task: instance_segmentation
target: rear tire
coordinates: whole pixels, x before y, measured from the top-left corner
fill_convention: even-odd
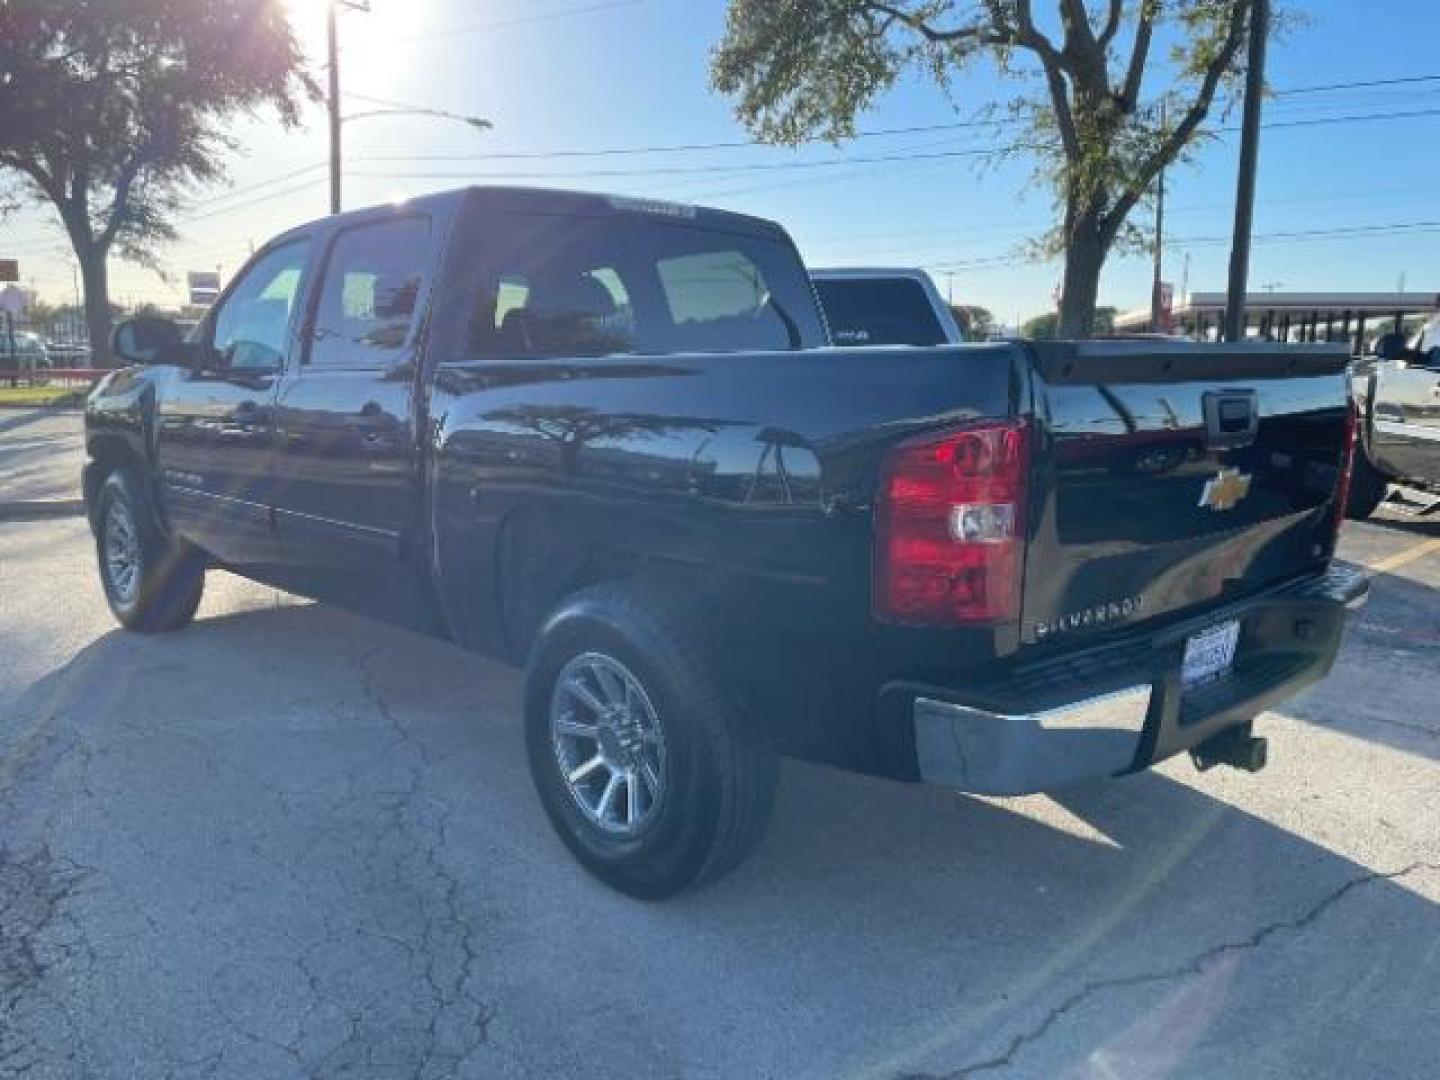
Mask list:
[[[188,545],[167,539],[161,531],[155,508],[144,485],[130,469],[120,468],[111,473],[101,485],[96,509],[95,530],[100,576],[107,601],[117,621],[127,629],[143,632],[163,632],[182,628],[192,620],[203,594],[205,563],[202,554]]]
[[[1362,520],[1371,516],[1386,499],[1388,488],[1388,478],[1376,468],[1362,447],[1356,447],[1352,478],[1346,509],[1346,518]]]
[[[665,592],[605,584],[585,590],[566,601],[542,629],[527,669],[525,720],[530,769],[540,800],[558,835],[582,865],[608,886],[638,899],[659,900],[720,877],[740,863],[761,838],[770,818],[778,774],[778,757],[748,727],[721,683],[693,621],[683,617],[677,600]]]

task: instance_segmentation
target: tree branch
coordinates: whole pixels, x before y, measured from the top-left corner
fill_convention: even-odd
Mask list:
[[[1137,108],[1152,39],[1154,27],[1152,6],[1149,0],[1144,0],[1141,6],[1140,17],[1127,73],[1120,95],[1121,111],[1127,115],[1132,114]]]
[[[97,240],[97,244],[103,249],[108,250],[120,229],[129,217],[129,201],[132,188],[145,162],[146,156],[146,147],[141,147],[125,164],[117,176],[111,206],[106,225]]]
[[[1130,185],[1107,214],[1103,227],[1104,235],[1113,239],[1126,218],[1139,202],[1164,167],[1174,160],[1189,142],[1208,115],[1221,81],[1232,66],[1244,41],[1253,6],[1252,0],[1236,0],[1234,13],[1223,44],[1206,68],[1197,97],[1174,130],[1164,139],[1159,148],[1141,168]]]
[[[1045,34],[1038,30],[1034,21],[1031,0],[1017,0],[1016,7],[1017,26],[1016,43],[1037,53],[1041,58],[1062,68],[1066,66],[1066,59]]]
[[[1098,50],[1098,44],[1089,20],[1089,14],[1083,0],[1061,0],[1061,18],[1066,31],[1066,51],[1078,57],[1092,57]]]
[[[1107,21],[1098,38],[1098,44],[1102,50],[1106,50],[1114,40],[1119,31],[1123,17],[1124,5],[1124,0],[1110,0]]]
[[[951,29],[937,29],[908,11],[879,0],[871,0],[866,5],[866,11],[886,15],[891,22],[899,22],[919,34],[932,44],[946,44],[969,40],[989,45],[1009,43],[1008,37],[997,34],[993,29],[981,24]]]

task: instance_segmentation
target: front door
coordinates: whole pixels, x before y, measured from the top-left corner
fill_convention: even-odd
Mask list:
[[[432,222],[422,215],[393,216],[341,230],[332,241],[318,289],[313,325],[305,335],[305,346],[281,382],[277,400],[276,517],[287,563],[304,578],[308,590],[364,611],[395,617],[388,596],[392,591],[408,601],[413,583],[402,555],[418,517],[420,501],[419,454],[413,400],[417,361],[417,327],[433,255]]]
[[[301,238],[275,246],[253,261],[201,326],[199,343],[205,360],[198,371],[176,369],[159,397],[157,451],[163,504],[174,530],[223,562],[241,567],[278,562],[279,551],[270,511],[277,432],[274,407],[279,376],[296,342],[297,319],[310,253],[310,241]]]
[[[1440,370],[1413,362],[1384,362],[1377,367],[1372,448],[1377,464],[1386,471],[1404,480],[1440,483]]]

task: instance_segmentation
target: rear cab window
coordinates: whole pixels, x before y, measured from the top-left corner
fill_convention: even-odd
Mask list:
[[[947,335],[922,284],[912,278],[900,277],[817,278],[815,285],[836,346],[893,345],[935,346],[947,343]]]
[[[462,253],[466,311],[463,354],[481,358],[562,357],[815,348],[825,344],[825,333],[804,268],[790,243],[779,237],[709,226],[688,218],[636,212],[553,214],[549,213],[481,211],[464,223],[456,250]]]

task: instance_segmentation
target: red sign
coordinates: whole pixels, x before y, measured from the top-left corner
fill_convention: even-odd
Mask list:
[[[1174,301],[1174,284],[1166,282],[1156,282],[1153,303],[1154,309],[1157,316],[1153,330],[1157,333],[1170,333],[1172,328],[1172,317]]]

